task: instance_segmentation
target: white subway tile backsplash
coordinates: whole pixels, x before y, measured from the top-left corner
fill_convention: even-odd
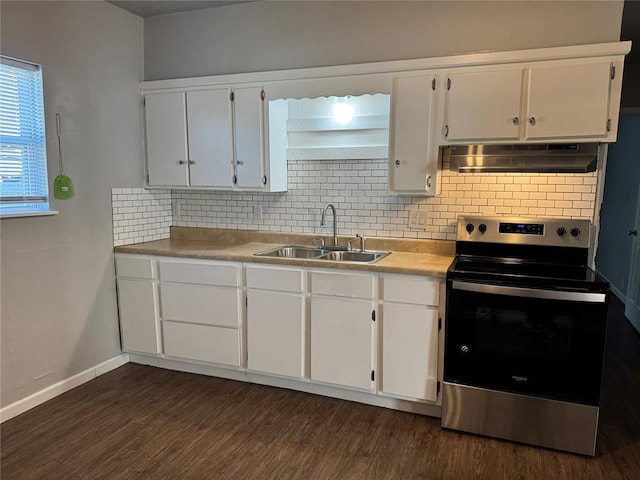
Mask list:
[[[114,246],[130,244],[169,238],[169,228],[172,224],[171,190],[146,190],[142,188],[112,188],[112,206],[113,236]]]

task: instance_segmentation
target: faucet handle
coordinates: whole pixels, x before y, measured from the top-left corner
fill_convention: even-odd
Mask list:
[[[351,239],[347,241],[347,249],[348,251],[352,251],[352,242],[356,241],[356,239]]]
[[[325,244],[324,239],[318,236],[317,236],[312,240],[317,241],[319,241],[318,247],[323,247]]]

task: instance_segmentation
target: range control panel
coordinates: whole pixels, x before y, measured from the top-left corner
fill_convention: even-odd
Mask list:
[[[591,224],[589,220],[562,218],[491,217],[467,216],[459,216],[457,226],[457,241],[554,246],[566,246],[586,248],[590,247]]]

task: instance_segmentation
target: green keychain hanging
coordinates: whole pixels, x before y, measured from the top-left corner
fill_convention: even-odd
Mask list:
[[[58,143],[59,159],[59,173],[55,179],[53,184],[54,196],[57,199],[71,199],[74,195],[74,187],[71,179],[64,173],[61,146],[61,125],[60,114],[56,114],[56,130]]]

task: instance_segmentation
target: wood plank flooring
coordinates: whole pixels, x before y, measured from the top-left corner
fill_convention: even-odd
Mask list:
[[[597,455],[594,459],[481,437],[441,430],[438,419],[286,390],[129,364],[117,369],[4,423],[1,428],[1,454],[0,479],[31,479],[423,479],[640,479],[640,336],[622,316],[622,304],[612,298]]]

